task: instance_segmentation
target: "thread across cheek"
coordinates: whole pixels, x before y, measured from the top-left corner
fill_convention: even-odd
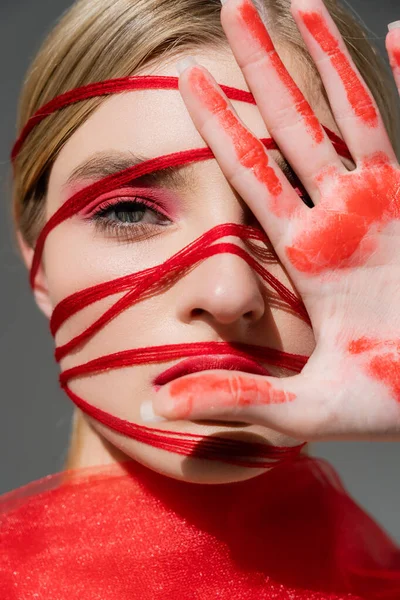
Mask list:
[[[275,197],[281,194],[282,190],[282,186],[278,177],[274,170],[269,164],[268,156],[262,143],[244,127],[233,113],[224,97],[222,97],[209,80],[201,69],[193,68],[189,75],[189,84],[193,93],[197,95],[204,107],[217,116],[219,124],[231,139],[238,159],[241,165],[252,171],[258,180],[266,186],[270,194]]]
[[[371,128],[378,126],[378,114],[364,85],[350,63],[349,59],[342,51],[339,46],[339,42],[329,30],[327,25],[322,15],[316,12],[300,12],[300,15],[307,29],[321,48],[329,57],[332,65],[338,74],[346,91],[349,102],[358,118]]]
[[[175,410],[180,418],[187,418],[194,412],[213,409],[217,411],[223,409],[241,408],[251,405],[257,405],[280,404],[291,401],[297,398],[294,394],[275,389],[269,382],[261,379],[257,380],[247,376],[238,376],[233,379],[211,374],[203,374],[198,376],[193,376],[189,379],[178,379],[169,384],[169,394],[173,401]]]
[[[291,96],[293,100],[295,108],[300,116],[305,120],[307,129],[316,143],[321,143],[324,138],[322,127],[302,93],[293,80],[285,67],[275,49],[272,41],[257,11],[252,3],[246,0],[239,9],[239,15],[241,18],[243,27],[248,31],[252,39],[258,42],[261,48],[268,54],[273,68]]]

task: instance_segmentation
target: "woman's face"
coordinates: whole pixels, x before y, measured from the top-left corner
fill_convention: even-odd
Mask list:
[[[258,225],[256,218],[225,178],[215,159],[178,168],[176,180],[165,178],[158,183],[107,194],[107,203],[149,199],[161,203],[167,216],[158,216],[149,208],[141,206],[136,210],[106,206],[102,216],[77,215],[57,226],[47,239],[43,259],[43,266],[52,307],[76,291],[158,265],[215,226],[226,223]],[[313,333],[303,321],[269,299],[267,286],[243,259],[235,255],[222,253],[204,260],[165,291],[134,304],[111,321],[81,348],[61,361],[63,370],[106,354],[140,347],[199,342],[232,341],[272,347],[291,353],[310,355],[315,346]],[[95,156],[117,163],[120,158],[153,157],[206,145],[190,119],[178,90],[146,90],[110,96],[72,136],[57,157],[50,177],[47,202],[47,218],[54,214],[64,202],[80,189],[107,175],[111,171],[78,173],[73,182],[67,183],[75,171]],[[70,388],[91,404],[122,419],[141,424],[140,405],[156,393],[152,382],[157,375],[181,360],[130,367],[71,381]],[[252,478],[263,471],[217,462],[185,457],[145,445],[118,433],[88,417],[96,433],[128,456],[157,471],[176,478],[202,482],[224,482]],[[289,446],[300,442],[263,427],[251,425],[235,426],[178,421],[153,424],[159,429],[258,441]],[[221,83],[247,90],[243,76],[230,51],[204,51],[194,55]],[[119,298],[118,294],[87,307],[66,322],[56,335],[57,346],[64,344],[84,330]],[[238,114],[254,134],[261,138],[269,135],[256,106],[233,101]],[[176,75],[175,58],[156,68],[143,69],[141,74]],[[293,287],[280,264],[267,264],[267,269],[293,292]],[[322,103],[314,107],[322,123],[337,131],[328,110]],[[306,92],[294,66],[282,55],[298,84]],[[282,376],[295,373],[266,365],[273,375]],[[245,248],[239,238],[225,239]],[[105,207],[100,195],[95,211]]]

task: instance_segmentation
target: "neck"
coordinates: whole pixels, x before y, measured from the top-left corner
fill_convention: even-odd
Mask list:
[[[104,465],[129,460],[128,456],[114,446],[96,431],[78,408],[75,408],[73,419],[69,450],[66,461],[64,465],[64,469],[75,469],[93,466]]]

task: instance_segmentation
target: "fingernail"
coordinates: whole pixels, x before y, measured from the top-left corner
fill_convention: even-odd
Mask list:
[[[141,404],[140,409],[140,417],[143,422],[152,423],[164,422],[167,420],[162,417],[154,413],[152,402],[147,400]]]
[[[191,56],[187,56],[176,64],[176,68],[178,72],[180,76],[186,69],[190,67],[198,64],[196,60]]]
[[[400,28],[400,20],[393,22],[389,24],[388,25],[388,30],[390,31],[394,29]]]

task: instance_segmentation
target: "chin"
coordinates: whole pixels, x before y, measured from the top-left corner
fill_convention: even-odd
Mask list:
[[[209,484],[218,484],[238,482],[251,479],[264,473],[270,469],[264,468],[251,468],[234,465],[215,460],[200,459],[188,456],[184,456],[156,448],[125,438],[117,444],[115,440],[111,441],[124,453],[126,460],[131,459],[160,474],[171,478],[192,483]]]
[[[131,459],[160,474],[174,479],[192,483],[209,484],[217,484],[230,483],[248,480],[263,474],[275,466],[259,468],[234,465],[221,461],[210,459],[198,458],[194,456],[185,456],[145,444],[114,431],[97,422],[94,426],[98,433],[107,441],[108,453],[112,454],[116,462],[121,462]],[[216,435],[238,440],[245,440],[250,442],[269,443],[284,445],[288,443],[295,441],[263,427],[251,425],[235,428],[226,428],[186,421],[181,423],[177,421],[158,425],[166,429],[191,433],[204,434],[205,439],[211,435]]]

